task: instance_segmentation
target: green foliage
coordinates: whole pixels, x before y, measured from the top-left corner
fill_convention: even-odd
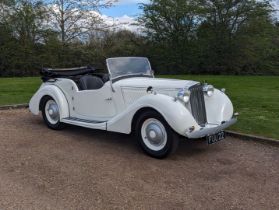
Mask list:
[[[201,8],[198,3],[198,1],[188,0],[179,0],[175,1],[169,0],[155,0],[148,4],[144,4],[140,7],[143,9],[144,15],[140,18],[140,22],[145,26],[147,36],[150,37],[152,55],[154,55],[155,65],[160,67],[165,66],[162,70],[166,73],[172,73],[172,71],[176,71],[178,73],[182,73],[184,68],[189,68],[191,61],[196,59],[195,56],[195,32],[200,21]]]
[[[268,74],[272,75],[279,74],[279,24],[273,18],[273,9],[268,1],[242,0],[153,0],[148,4],[143,4],[139,7],[143,10],[143,14],[138,21],[145,27],[145,33],[137,34],[126,30],[116,31],[108,29],[98,30],[94,29],[100,22],[93,18],[89,28],[83,29],[81,34],[80,29],[84,27],[76,24],[84,15],[71,19],[72,15],[71,10],[61,10],[54,22],[59,25],[58,28],[45,26],[55,11],[47,9],[50,4],[58,1],[23,0],[0,0],[0,76],[23,76],[38,75],[41,67],[68,67],[92,64],[104,65],[104,59],[113,56],[145,56],[149,58],[155,71],[164,74],[202,73],[207,74],[254,74],[261,75]],[[59,1],[63,5],[73,1],[73,8],[77,7],[82,1],[71,0],[69,1]],[[64,23],[60,16],[68,20]]]
[[[144,13],[140,20],[145,27],[152,46],[152,54],[156,64],[162,73],[200,73],[223,74],[278,74],[278,62],[275,58],[278,54],[278,29],[271,18],[272,8],[268,1],[242,0],[203,0],[199,1],[185,0],[152,0],[150,4],[143,4],[141,7]]]
[[[145,49],[144,47],[146,43],[145,44],[144,38],[129,31],[125,30],[117,32],[107,32],[102,41],[103,51],[105,57],[126,56],[136,56],[145,55]]]
[[[17,0],[9,7],[3,9],[5,15],[0,17],[0,24],[1,32],[0,49],[1,47],[0,60],[1,64],[0,69],[0,76],[15,75],[31,75],[35,73],[34,69],[40,67],[40,62],[38,58],[37,50],[42,36],[44,32],[42,26],[46,12],[42,6],[42,2],[35,2],[24,0]]]

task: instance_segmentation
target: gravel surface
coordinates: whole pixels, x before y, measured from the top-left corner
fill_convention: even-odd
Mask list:
[[[233,138],[229,138],[217,144],[209,146],[202,142],[182,141],[177,152],[168,158],[163,160],[153,159],[143,154],[138,148],[131,136],[86,129],[77,127],[68,127],[62,131],[54,131],[47,128],[44,124],[41,116],[32,116],[27,109],[0,111],[0,209],[142,209],[246,209],[258,209],[262,210],[279,209],[279,148],[254,142],[247,142]]]

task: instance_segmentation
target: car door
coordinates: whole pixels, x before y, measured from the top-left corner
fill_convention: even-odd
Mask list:
[[[115,105],[112,99],[112,91],[111,86],[109,82],[106,82],[102,88],[94,90],[81,90],[74,93],[73,108],[74,109],[73,114],[74,116],[71,117],[76,117],[82,119],[90,120],[95,121],[105,121],[113,117],[116,113]]]

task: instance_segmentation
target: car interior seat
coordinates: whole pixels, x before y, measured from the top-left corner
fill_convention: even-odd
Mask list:
[[[96,76],[89,75],[86,75],[82,76],[79,80],[79,84],[80,90],[91,90],[100,89],[104,84],[104,83],[101,78],[100,78]]]
[[[102,79],[104,83],[105,83],[110,80],[109,74],[103,74]]]

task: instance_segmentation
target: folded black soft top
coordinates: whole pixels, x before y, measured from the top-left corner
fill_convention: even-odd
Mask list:
[[[93,73],[95,70],[95,68],[91,66],[82,66],[84,67],[66,68],[59,68],[55,69],[49,68],[44,68],[41,70],[41,74],[45,77],[51,78],[60,77],[64,77],[73,76],[82,75],[90,73]]]
[[[42,77],[40,78],[45,82],[51,79],[60,78],[71,78],[76,76],[88,74],[92,74],[96,70],[94,67],[90,66],[84,66],[84,67],[66,68],[55,68],[57,69],[49,68],[42,68],[41,73]]]

